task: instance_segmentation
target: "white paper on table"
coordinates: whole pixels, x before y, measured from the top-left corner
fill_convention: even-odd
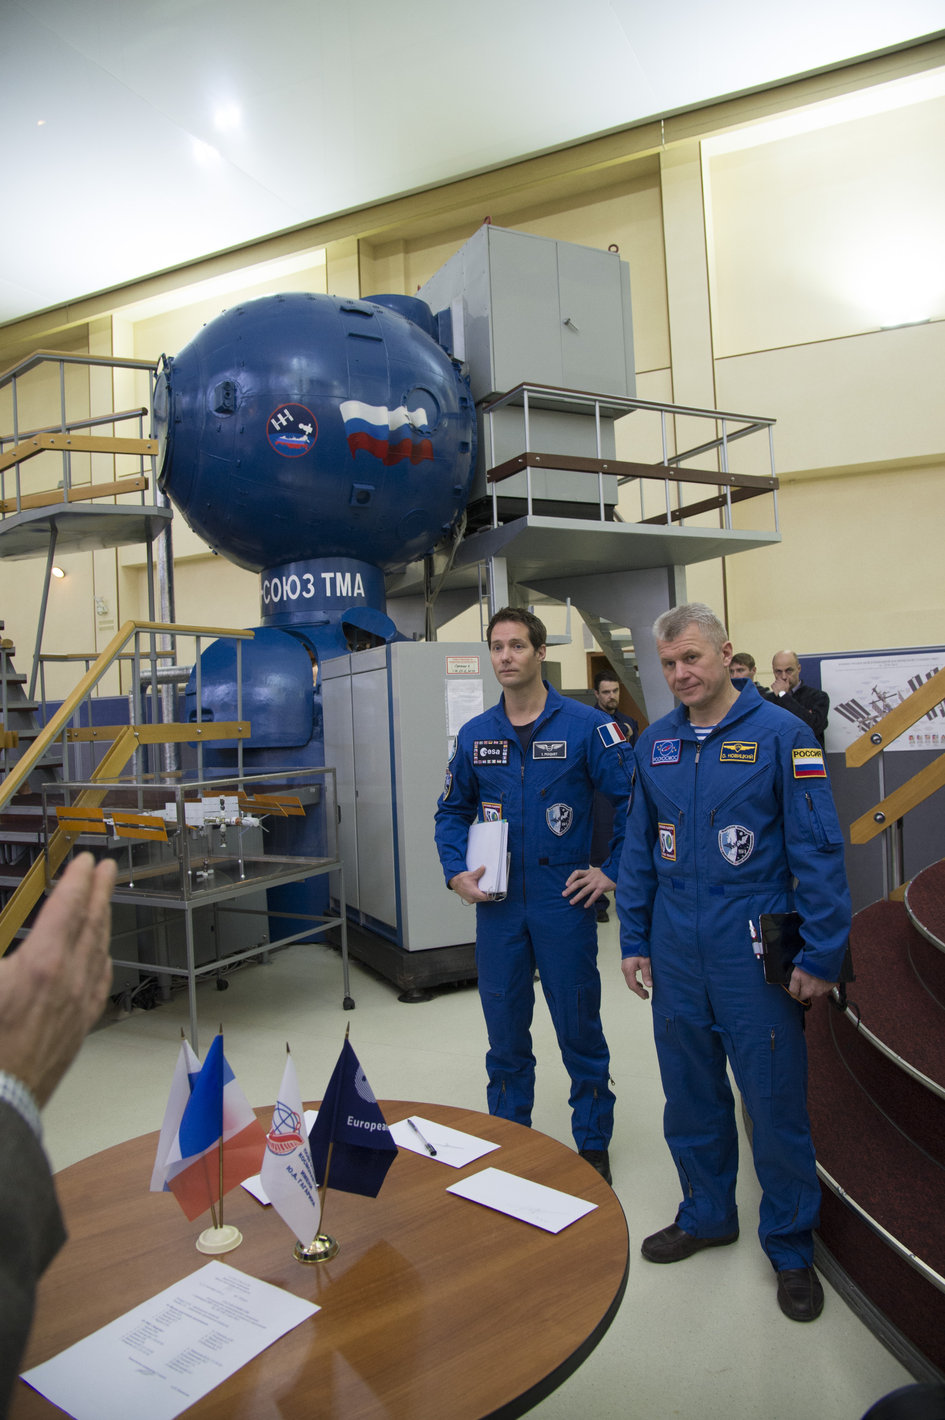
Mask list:
[[[446,1191],[502,1212],[550,1232],[557,1233],[595,1209],[598,1205],[495,1168],[490,1167],[448,1187]]]
[[[499,1145],[415,1115],[411,1117],[423,1136],[436,1150],[435,1162],[445,1163],[455,1168],[460,1168],[497,1149]],[[398,1146],[432,1158],[423,1142],[409,1125],[408,1120],[404,1120],[390,1126],[391,1135]]]
[[[22,1376],[25,1381],[76,1420],[172,1420],[293,1328],[316,1313],[320,1307],[215,1260]]]
[[[261,1182],[261,1177],[259,1173],[249,1177],[242,1182],[241,1187],[265,1206],[271,1206],[271,1202]],[[304,1115],[304,1120],[307,1132],[310,1133],[318,1112],[317,1110],[305,1110]]]

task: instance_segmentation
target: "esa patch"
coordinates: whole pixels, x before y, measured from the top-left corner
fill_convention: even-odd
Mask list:
[[[453,776],[451,772],[447,771],[445,778],[444,788],[442,797],[444,801],[449,797],[453,783]]]
[[[573,822],[573,808],[565,803],[558,803],[549,807],[546,811],[546,822],[548,826],[555,835],[560,837],[567,833]]]
[[[681,751],[681,741],[676,739],[654,741],[651,751],[651,765],[674,764],[679,762]]]
[[[509,762],[509,742],[505,740],[476,740],[473,744],[473,765],[482,767],[499,765],[506,766]]]
[[[567,759],[567,740],[554,740],[552,741],[532,741],[532,757],[537,760],[558,759]]]
[[[756,762],[758,751],[758,743],[738,740],[734,740],[721,743],[719,759],[721,763],[727,762],[750,763]]]
[[[820,778],[827,778],[827,773],[822,750],[809,748],[796,748],[792,750],[793,774],[796,779]]]
[[[612,721],[597,727],[599,736],[606,747],[612,747],[618,744],[626,742],[626,736],[620,726],[616,722]]]
[[[718,835],[719,848],[722,855],[732,866],[739,866],[751,856],[753,850],[755,838],[754,832],[738,824],[728,826],[720,831]]]
[[[489,803],[483,802],[481,806],[482,810],[482,822],[500,821],[502,817],[502,807],[501,803]]]
[[[658,830],[661,856],[665,860],[676,861],[676,830],[674,825],[665,823],[659,823]]]

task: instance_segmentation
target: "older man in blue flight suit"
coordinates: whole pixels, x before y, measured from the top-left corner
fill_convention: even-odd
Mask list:
[[[732,1244],[738,1235],[735,1189],[738,1145],[733,1100],[726,1073],[727,1058],[751,1120],[754,1163],[762,1191],[759,1238],[778,1276],[778,1303],[789,1318],[810,1322],[823,1310],[823,1290],[812,1265],[812,1231],[818,1222],[820,1194],[806,1105],[805,1008],[837,981],[850,929],[850,903],[839,828],[821,748],[806,724],[764,700],[750,682],[729,679],[732,648],[723,625],[707,606],[696,603],[673,608],[653,628],[665,678],[680,704],[643,733],[636,744],[637,780],[618,879],[622,964],[628,987],[645,1000],[652,986],[654,1031],[666,1103],[663,1129],[676,1166],[684,1196],[674,1223],[643,1240],[643,1255],[658,1264],[679,1261],[704,1248]],[[757,946],[760,916],[797,910],[803,942],[786,989],[767,984]]]
[[[468,722],[460,731],[435,816],[436,843],[448,886],[477,908],[476,959],[480,994],[488,1032],[487,1095],[489,1112],[530,1125],[536,1067],[530,1034],[536,965],[571,1085],[572,1130],[578,1151],[610,1182],[609,1155],[614,1103],[609,1076],[609,1053],[601,1023],[595,911],[583,911],[615,883],[632,780],[633,752],[619,727],[600,711],[564,697],[542,679],[546,632],[540,620],[529,612],[506,607],[493,615],[487,633],[493,670],[504,691],[498,705]],[[478,887],[484,868],[465,866],[469,824],[492,818],[509,820],[510,875],[506,899],[494,902]],[[616,806],[615,830],[608,859],[599,867],[588,867],[595,787]]]

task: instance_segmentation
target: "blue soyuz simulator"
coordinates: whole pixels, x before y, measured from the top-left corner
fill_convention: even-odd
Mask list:
[[[305,292],[262,297],[236,306],[208,323],[178,354],[161,362],[152,415],[161,451],[160,485],[192,529],[223,557],[260,574],[261,625],[242,649],[242,711],[253,727],[242,759],[248,772],[277,772],[324,763],[320,691],[312,667],[357,647],[402,640],[386,612],[384,572],[429,554],[451,531],[465,508],[475,463],[477,421],[466,375],[447,350],[449,315],[437,318],[423,301],[398,295],[359,300]],[[201,715],[207,719],[236,719],[237,667],[233,644],[219,641],[201,656]],[[279,907],[294,911],[328,891],[324,880],[280,890]],[[234,771],[237,751],[220,741],[204,755],[208,773]],[[188,716],[196,718],[196,674],[186,690]],[[321,844],[295,840],[291,851],[319,853]],[[280,832],[299,832],[290,818]]]

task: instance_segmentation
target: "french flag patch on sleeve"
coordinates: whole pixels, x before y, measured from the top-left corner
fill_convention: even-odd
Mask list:
[[[626,738],[620,726],[616,722],[612,721],[598,726],[598,733],[606,747],[611,747],[620,743],[626,743]]]

